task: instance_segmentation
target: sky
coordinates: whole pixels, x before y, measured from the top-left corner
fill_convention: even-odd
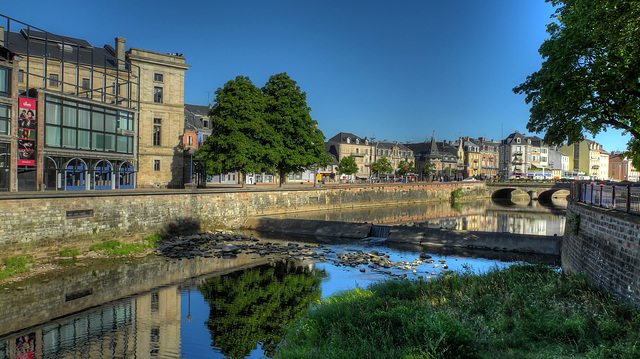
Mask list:
[[[403,142],[422,142],[435,135],[436,140],[455,140],[460,136],[483,137],[500,141],[516,130],[529,135],[545,136],[526,131],[530,110],[522,95],[515,95],[511,89],[525,81],[527,76],[540,69],[542,59],[537,50],[547,36],[546,27],[554,10],[545,0],[402,0],[396,1],[364,0],[213,0],[169,1],[113,0],[108,2],[68,0],[33,0],[3,3],[0,14],[59,35],[85,39],[94,46],[115,45],[115,37],[125,37],[127,48],[133,47],[164,53],[182,53],[190,67],[185,76],[185,103],[200,105],[214,103],[216,90],[237,76],[248,76],[256,87],[263,87],[271,75],[286,72],[306,94],[312,117],[328,139],[340,132],[349,132],[363,138]],[[625,150],[629,135],[610,130],[595,137],[607,152]]]

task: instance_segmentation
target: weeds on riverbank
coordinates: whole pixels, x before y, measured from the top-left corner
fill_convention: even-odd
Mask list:
[[[3,280],[16,274],[28,272],[30,271],[29,265],[35,263],[35,261],[33,258],[24,256],[17,256],[5,259],[4,263],[0,264],[0,280]]]
[[[90,246],[89,250],[111,256],[118,256],[129,255],[142,252],[149,248],[156,248],[157,246],[156,242],[160,241],[162,239],[160,235],[156,234],[145,238],[144,237],[143,243],[122,243],[117,240],[111,240]]]
[[[286,337],[280,344],[275,358],[554,358],[640,358],[640,313],[598,289],[585,276],[562,274],[543,266],[518,265],[480,275],[469,274],[453,275],[430,282],[388,281],[374,285],[367,289],[354,289],[322,301],[308,312],[307,316],[287,331]]]

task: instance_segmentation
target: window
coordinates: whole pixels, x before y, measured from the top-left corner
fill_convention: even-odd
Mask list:
[[[187,136],[187,146],[192,147],[193,147],[193,137],[191,136]]]
[[[10,128],[10,107],[5,105],[0,105],[0,134],[9,134]],[[0,152],[0,156],[3,153],[5,152]]]
[[[203,127],[208,129],[209,127],[209,121],[207,120],[203,120]]]
[[[154,171],[160,171],[160,160],[154,160]]]
[[[125,153],[129,154],[133,153],[133,113],[124,111],[116,111],[98,106],[93,106],[74,101],[64,100],[51,96],[47,96],[45,104],[45,146],[52,147]],[[120,131],[124,129],[129,131]]]
[[[24,82],[24,70],[19,70],[18,75],[18,82]]]
[[[163,82],[163,74],[158,73],[154,73],[154,81],[157,82]]]
[[[53,73],[49,75],[49,86],[55,87],[59,87],[58,74],[53,74]]]
[[[153,146],[161,146],[161,119],[155,118],[154,117],[153,134]]]
[[[0,67],[0,96],[9,96],[10,89],[10,85],[9,76],[10,73],[8,68]]]
[[[90,84],[90,80],[87,78],[83,78],[82,81],[82,89],[85,90],[90,90],[91,86]]]
[[[516,138],[516,143],[521,143],[521,139],[520,138]]]
[[[154,102],[157,103],[163,103],[163,88],[161,87],[154,87]]]

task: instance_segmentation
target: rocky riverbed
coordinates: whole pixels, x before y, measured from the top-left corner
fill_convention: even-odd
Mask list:
[[[430,279],[432,275],[446,274],[448,267],[444,260],[433,261],[429,254],[421,253],[414,259],[410,261],[393,261],[384,251],[373,249],[375,240],[358,242],[372,250],[352,249],[346,248],[338,251],[334,250],[331,245],[316,243],[303,243],[288,241],[265,240],[256,238],[252,235],[240,234],[210,233],[201,233],[170,237],[158,243],[157,254],[163,256],[174,259],[189,259],[197,257],[214,258],[234,258],[240,253],[277,257],[291,258],[297,260],[315,260],[323,262],[330,262],[336,266],[360,267],[360,272],[371,271],[378,271],[395,278],[405,279],[412,274],[416,277]]]

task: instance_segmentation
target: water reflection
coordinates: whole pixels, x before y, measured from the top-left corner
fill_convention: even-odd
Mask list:
[[[508,199],[496,202],[488,201],[466,202],[450,204],[445,202],[420,204],[410,204],[394,207],[385,206],[347,209],[302,212],[283,214],[281,218],[292,218],[318,220],[352,222],[367,222],[376,224],[395,225],[410,225],[451,229],[539,235],[563,235],[565,223],[564,211],[566,207],[566,199],[560,199],[554,198],[552,204],[544,204],[526,199]]]
[[[281,340],[285,329],[311,304],[320,300],[320,285],[323,271],[314,271],[312,267],[296,265],[292,262],[284,261],[276,264],[258,267],[243,271],[206,279],[198,288],[210,308],[209,317],[206,321],[206,325],[211,334],[212,346],[223,355],[230,358],[243,358],[255,350],[258,342],[266,356],[271,356],[276,344]]]
[[[312,262],[281,260],[229,272],[216,271],[212,274],[193,278],[194,268],[203,268],[204,262],[193,260],[183,260],[164,265],[155,275],[182,279],[167,285],[144,290],[150,272],[138,270],[147,267],[148,263],[136,264],[134,269],[122,271],[132,263],[114,263],[113,273],[122,273],[135,291],[137,286],[142,293],[121,298],[96,307],[87,302],[88,309],[50,321],[19,330],[0,338],[0,359],[28,357],[53,358],[253,358],[270,357],[286,326],[318,299],[332,295],[340,291],[389,279],[388,275],[361,265],[357,267],[338,265],[332,261]],[[433,254],[434,263],[447,263],[450,270],[464,270],[470,267],[480,272],[495,266],[503,267],[512,263],[482,258],[466,258],[450,254]],[[386,254],[393,261],[413,261],[419,256],[420,248],[392,248],[385,246],[375,246],[377,250]],[[415,267],[416,273],[396,268],[388,269],[396,274],[407,273],[411,279],[439,276],[443,268],[426,263]],[[349,251],[372,251],[371,243],[353,242],[348,244],[331,244],[332,256]],[[40,308],[52,308],[60,304],[56,298],[41,298]],[[30,304],[26,302],[21,309],[16,303],[13,311],[29,314]],[[61,283],[46,282],[41,284],[61,287]],[[96,269],[86,268],[87,275],[92,276]],[[158,269],[157,257],[150,262]],[[10,293],[18,299],[23,292]],[[32,290],[39,291],[34,282]],[[123,282],[121,277],[113,283]],[[2,299],[9,299],[7,292]]]

